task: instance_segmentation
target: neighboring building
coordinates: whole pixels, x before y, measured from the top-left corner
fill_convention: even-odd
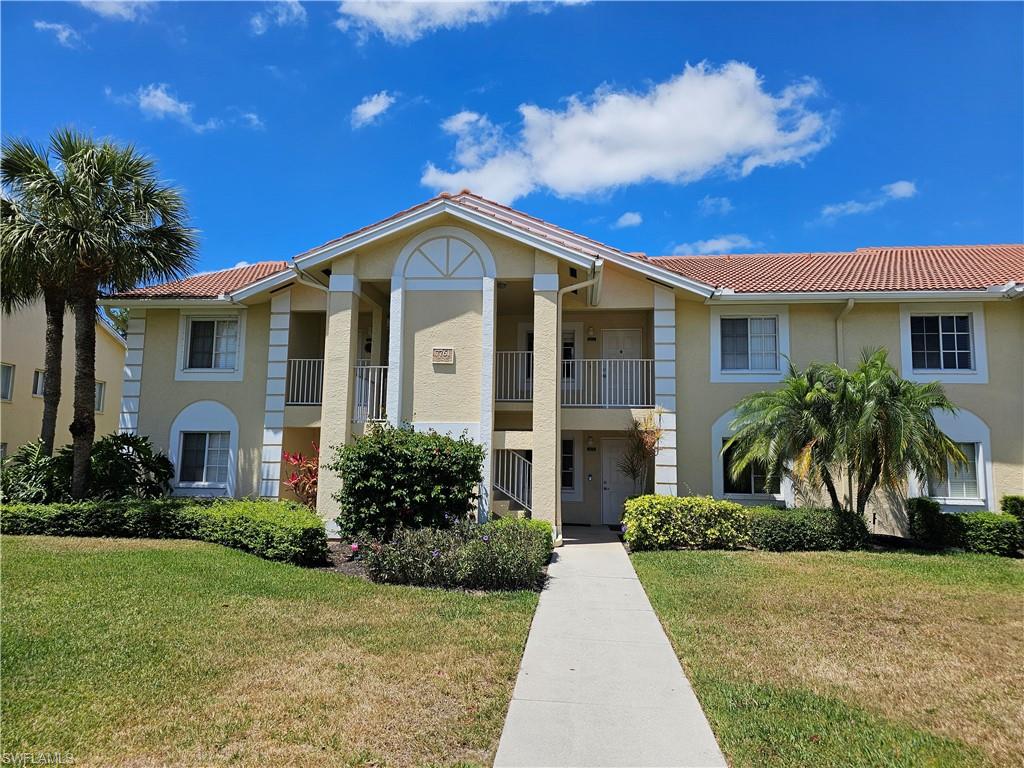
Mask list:
[[[712,494],[752,502],[793,503],[800,493],[787,483],[765,495],[755,472],[738,483],[730,480],[720,453],[737,400],[782,379],[787,362],[837,361],[852,367],[865,347],[884,346],[906,378],[942,381],[962,412],[939,423],[974,459],[933,492],[951,509],[996,509],[999,496],[1024,489],[1024,245],[859,249],[854,252],[653,258],[621,251],[466,192],[437,197],[292,258],[201,275],[112,297],[108,303],[131,308],[121,428],[148,434],[176,462],[176,493],[276,497],[282,494],[281,452],[344,444],[376,419],[470,435],[487,449],[481,506],[524,506],[559,529],[563,523],[616,523],[632,485],[617,469],[630,419],[655,409],[664,430],[649,489],[663,494]],[[326,521],[334,518],[338,477],[322,469],[319,508]],[[879,532],[902,529],[900,506],[878,505],[873,522]]]
[[[5,454],[39,438],[43,411],[43,380],[46,320],[43,304],[40,300],[10,315],[0,315],[0,446]],[[96,437],[118,431],[126,345],[124,339],[104,320],[96,318]],[[69,427],[73,419],[73,393],[75,369],[74,319],[70,311],[65,316],[62,362],[61,393],[54,444],[56,448],[71,442]]]

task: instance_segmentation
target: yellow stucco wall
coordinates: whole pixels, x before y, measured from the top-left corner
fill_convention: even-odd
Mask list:
[[[480,419],[482,300],[480,292],[413,292],[406,293],[403,320],[403,420],[418,422],[478,423]],[[433,347],[450,347],[455,349],[455,364],[432,364]]]
[[[32,395],[33,372],[44,368],[45,342],[45,311],[41,301],[12,314],[0,317],[0,361],[15,366],[12,401],[0,403],[0,442],[6,443],[8,451],[13,452],[19,445],[38,439],[42,420],[43,398]],[[117,432],[121,400],[125,346],[113,336],[111,331],[98,321],[96,332],[96,379],[106,383],[103,411],[96,413],[96,438]],[[73,419],[74,355],[75,320],[70,312],[65,317],[62,360],[61,397],[58,413],[55,447],[72,442],[68,427]]]
[[[243,377],[241,381],[176,381],[175,376],[180,311],[173,309],[150,309],[145,312],[146,322],[138,433],[150,436],[154,444],[165,451],[169,451],[170,428],[176,416],[187,406],[195,402],[209,400],[221,403],[233,412],[239,423],[238,450],[239,455],[236,496],[258,496],[265,405],[270,305],[266,302],[247,308]]]

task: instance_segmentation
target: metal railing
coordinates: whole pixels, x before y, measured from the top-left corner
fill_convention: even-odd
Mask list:
[[[386,409],[387,403],[387,382],[388,366],[357,365],[354,370],[355,374],[355,386],[353,416],[353,422],[358,423],[384,421],[387,417]]]
[[[532,464],[519,452],[506,449],[494,450],[494,466],[493,485],[496,490],[501,492],[528,511],[532,512]]]
[[[322,402],[323,368],[324,360],[320,359],[287,359],[286,405],[318,405]]]
[[[533,353],[528,351],[500,351],[495,353],[495,397],[496,401],[513,402],[526,402],[532,400],[533,376]]]
[[[650,407],[654,405],[654,361],[649,359],[616,359],[592,359],[562,360],[561,365],[562,406],[570,407]]]

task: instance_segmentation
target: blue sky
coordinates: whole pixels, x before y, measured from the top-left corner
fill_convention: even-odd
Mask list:
[[[163,176],[184,188],[202,243],[201,269],[289,256],[450,188],[467,187],[619,247],[649,253],[838,250],[871,245],[1024,242],[1024,4],[726,4],[622,3],[390,5],[375,2],[265,3],[2,3],[2,134],[43,141],[52,127],[67,125],[134,144],[157,159]]]

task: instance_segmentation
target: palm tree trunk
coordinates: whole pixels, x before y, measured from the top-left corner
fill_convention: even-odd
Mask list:
[[[71,427],[73,444],[72,496],[78,499],[85,498],[88,492],[91,450],[95,433],[95,334],[97,303],[97,285],[86,286],[75,299],[73,306],[75,319],[75,358],[74,417]]]
[[[52,455],[55,438],[58,408],[61,396],[62,356],[66,303],[64,293],[57,291],[44,291],[44,303],[46,320],[43,395],[43,409],[40,438],[44,455],[48,456]]]
[[[822,468],[821,473],[822,479],[827,489],[834,510],[837,514],[841,514],[844,510],[842,503],[839,498],[835,484],[829,470]]]

